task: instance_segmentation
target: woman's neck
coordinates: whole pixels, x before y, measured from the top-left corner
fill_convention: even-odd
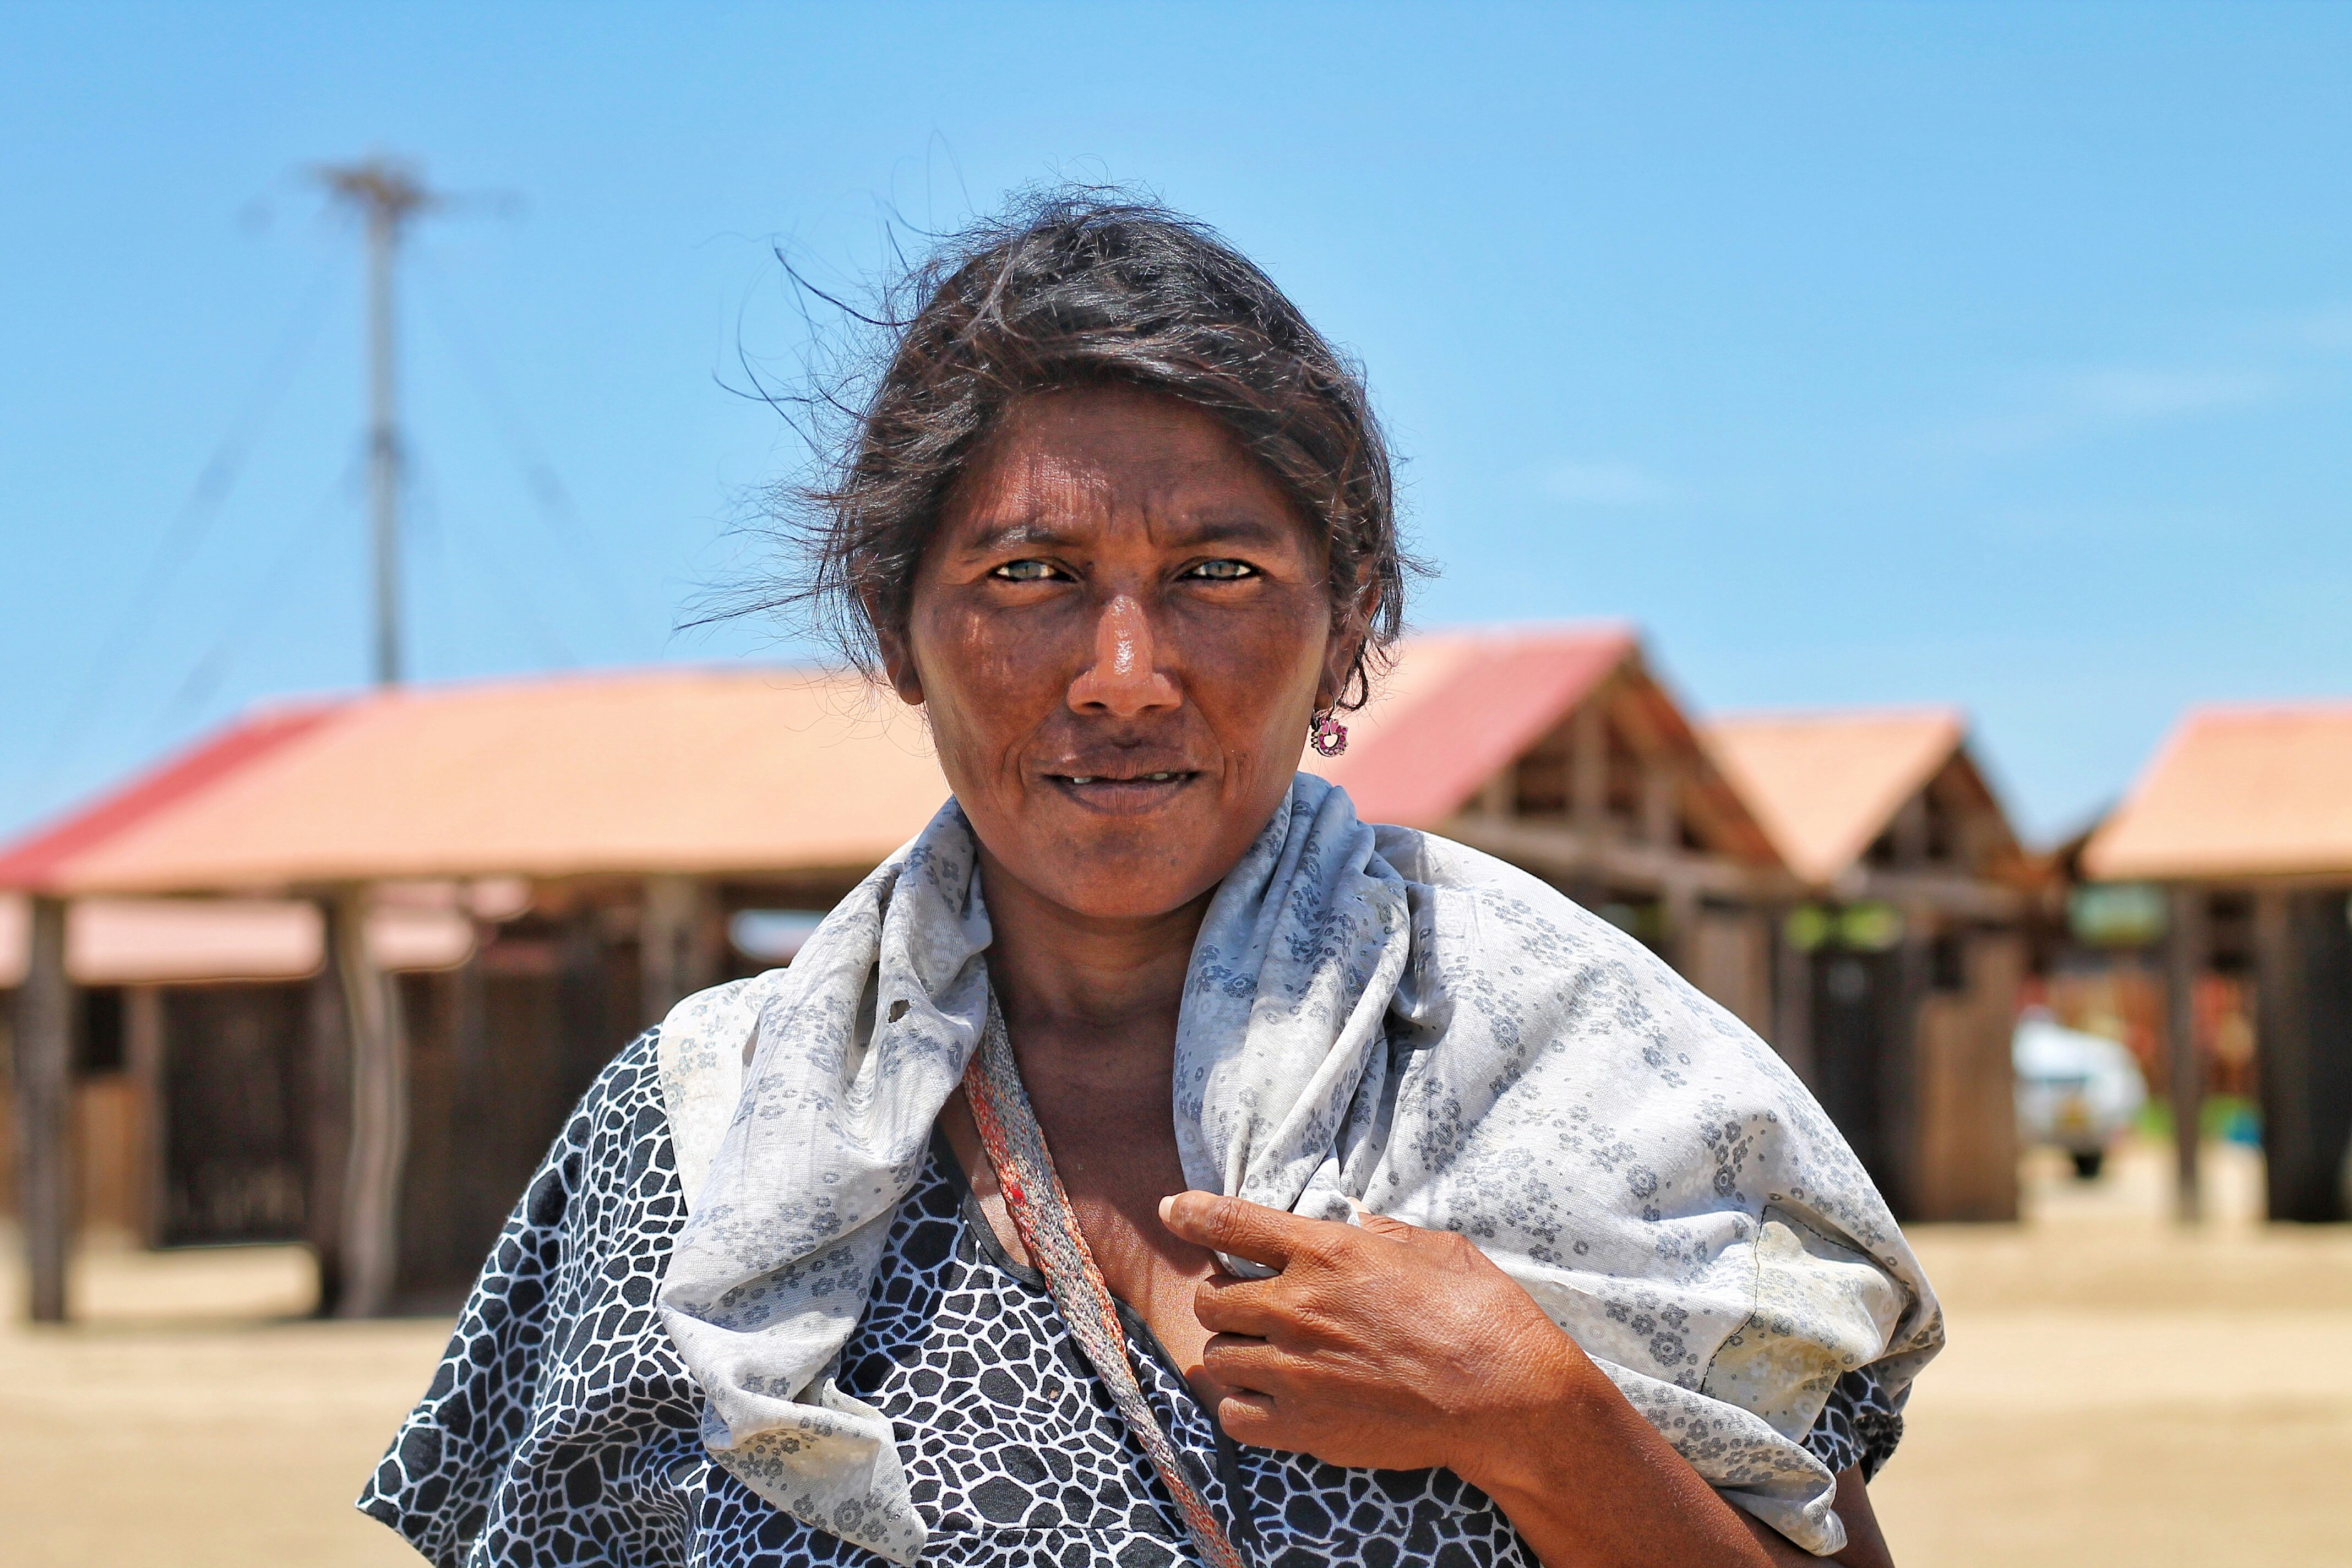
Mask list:
[[[1107,919],[1087,915],[1042,898],[1003,869],[982,847],[980,870],[994,940],[988,954],[991,980],[1025,1068],[1034,1051],[1055,1057],[1096,1056],[1125,1047],[1165,1058],[1181,1006],[1191,951],[1213,889],[1165,914],[1138,919]]]

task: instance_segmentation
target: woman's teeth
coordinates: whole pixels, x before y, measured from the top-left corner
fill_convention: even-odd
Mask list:
[[[1139,775],[1132,780],[1112,782],[1171,782],[1178,775],[1171,770]],[[1103,781],[1099,775],[1071,775],[1068,780],[1074,784],[1083,785]]]

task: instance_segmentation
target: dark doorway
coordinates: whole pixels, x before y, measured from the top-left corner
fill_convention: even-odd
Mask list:
[[[292,1240],[302,1235],[305,1204],[300,1113],[305,988],[299,984],[216,984],[172,988],[164,996],[164,1210],[158,1232],[165,1246]]]
[[[1895,1087],[1889,1067],[1898,1044],[1901,980],[1899,953],[1894,950],[1874,952],[1832,944],[1815,951],[1811,963],[1816,1089],[1821,1103],[1898,1215],[1903,1210],[1891,1093]]]

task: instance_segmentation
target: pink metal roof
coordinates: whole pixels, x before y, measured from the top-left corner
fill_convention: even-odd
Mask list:
[[[1826,885],[1853,864],[1886,827],[1896,811],[1948,762],[1965,739],[1965,720],[1956,710],[1937,708],[1905,710],[1846,711],[1723,717],[1703,727],[1708,745],[1789,865],[1808,884]]]
[[[0,853],[0,886],[76,894],[214,892],[377,879],[614,872],[775,872],[870,866],[919,829],[948,793],[918,718],[864,682],[789,671],[667,669],[406,689],[255,716],[88,809]]]
[[[2189,710],[2153,758],[2123,803],[2095,832],[2083,855],[2084,870],[2100,879],[2199,880],[2289,875],[2352,875],[2352,702],[2206,708]]]
[[[109,840],[196,795],[315,729],[336,713],[335,704],[310,703],[266,709],[214,735],[93,803],[0,850],[0,888],[47,889],[75,861]]]

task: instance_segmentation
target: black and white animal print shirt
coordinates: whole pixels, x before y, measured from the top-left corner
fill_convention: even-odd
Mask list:
[[[685,1212],[650,1031],[603,1071],[551,1150],[491,1252],[435,1377],[358,1501],[443,1568],[600,1563],[708,1568],[881,1568],[882,1559],[780,1512],[710,1460],[698,1436],[701,1397],[656,1318],[654,1295]],[[1041,1277],[1005,1256],[943,1141],[936,1140],[922,1175],[902,1204],[863,1317],[843,1352],[839,1384],[890,1417],[929,1536],[922,1563],[1007,1568],[1155,1568],[1196,1561],[1179,1514],[1061,1321]],[[1354,1470],[1226,1440],[1139,1318],[1125,1314],[1140,1386],[1243,1555],[1265,1568],[1525,1565],[1535,1563],[1499,1510],[1449,1472]],[[1805,1445],[1832,1470],[1877,1468],[1900,1437],[1900,1425],[1866,1372],[1847,1374]]]

